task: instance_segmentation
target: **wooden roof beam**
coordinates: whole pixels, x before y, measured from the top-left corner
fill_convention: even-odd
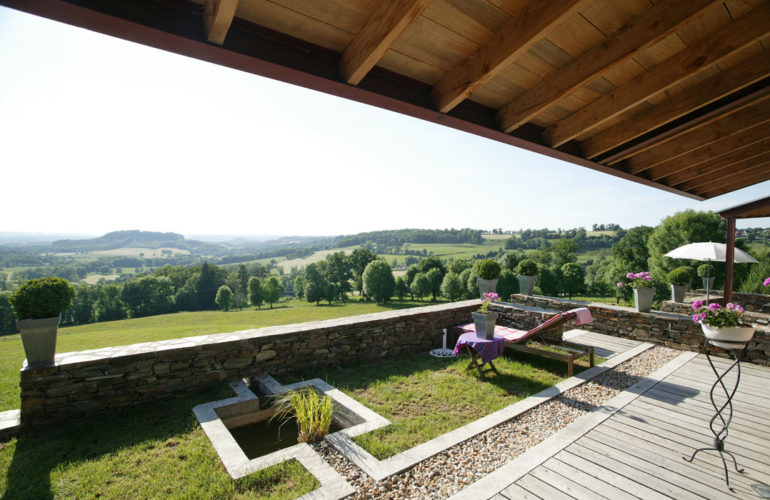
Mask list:
[[[770,76],[770,51],[763,51],[753,57],[692,87],[605,130],[582,142],[580,146],[582,152],[588,157],[594,157],[690,113],[717,100]]]
[[[737,178],[732,182],[723,183],[719,182],[712,185],[705,186],[701,189],[697,190],[699,195],[706,198],[710,198],[748,187],[770,179],[770,163],[765,163],[767,164],[756,167],[757,172],[750,175],[743,175]]]
[[[634,18],[627,24],[556,72],[548,76],[541,82],[528,90],[500,109],[497,116],[502,130],[509,133],[535,117],[575,91],[587,85],[605,72],[610,70],[648,48],[671,33],[694,16],[713,3],[713,0],[691,0],[684,2],[673,0],[661,0],[653,6]]]
[[[770,92],[766,92],[763,96],[712,120],[687,129],[677,136],[669,138],[664,142],[630,157],[621,164],[623,170],[636,175],[642,172],[650,171],[655,166],[744,130],[770,121]],[[671,172],[662,172],[657,169],[647,173],[648,177],[654,179],[662,178]]]
[[[448,72],[444,77],[432,90],[431,97],[439,111],[447,113],[470,95],[479,87],[494,77],[504,68],[520,57],[578,11],[587,2],[583,0],[564,0],[556,3],[551,0],[533,0],[519,12],[485,44],[481,46],[468,58]]]
[[[700,175],[679,186],[682,190],[693,190],[709,184],[716,181],[725,181],[738,176],[750,175],[759,166],[764,165],[770,162],[770,150],[757,156],[752,157],[731,165],[718,168],[712,168]]]
[[[550,145],[556,147],[576,137],[584,131],[592,129],[630,109],[653,95],[679,83],[684,79],[752,43],[770,31],[770,4],[765,4],[744,15],[648,71],[639,74],[626,84],[599,98],[567,117],[548,127],[543,135]],[[584,151],[585,158],[594,158],[602,152],[601,147]]]
[[[340,72],[347,83],[357,85],[377,63],[410,25],[418,18],[430,4],[432,0],[382,0],[365,25],[346,47],[338,64]]]
[[[678,163],[679,159],[675,160],[670,166],[673,173],[661,179],[661,182],[673,186],[688,182],[697,177],[712,171],[724,168],[728,168],[743,161],[756,157],[770,150],[770,138],[763,141],[756,142],[743,147],[735,148],[731,144],[731,149],[721,156],[716,154],[716,151],[709,152],[709,160],[695,164],[686,162],[682,163]]]
[[[204,14],[203,19],[205,36],[209,42],[222,46],[229,30],[235,15],[239,0],[206,0],[204,6]]]

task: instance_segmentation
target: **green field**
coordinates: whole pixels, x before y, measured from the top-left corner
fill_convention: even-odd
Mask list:
[[[57,340],[57,352],[67,352],[84,350],[216,333],[230,332],[249,329],[358,315],[429,304],[428,302],[394,302],[384,306],[366,302],[351,301],[331,306],[318,306],[305,302],[293,300],[281,302],[272,310],[263,307],[262,310],[248,309],[225,312],[211,311],[187,312],[61,328]],[[19,408],[19,371],[25,357],[19,334],[0,337],[0,411]]]

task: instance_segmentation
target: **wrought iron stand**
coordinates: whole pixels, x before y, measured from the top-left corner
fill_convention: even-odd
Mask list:
[[[744,469],[739,469],[734,455],[724,449],[724,442],[728,435],[728,429],[733,416],[732,400],[740,382],[740,359],[746,351],[746,342],[731,342],[707,340],[707,343],[726,350],[731,354],[734,360],[732,364],[720,375],[712,361],[708,349],[706,349],[706,357],[717,379],[710,390],[710,401],[716,412],[710,421],[710,428],[714,436],[714,446],[695,450],[690,458],[682,457],[691,462],[700,451],[718,451],[723,463],[726,484],[730,488],[727,463],[724,457],[725,453],[731,457],[736,471],[743,474]],[[733,387],[729,391],[723,380],[734,367],[737,371],[737,376]],[[726,401],[720,407],[715,401],[714,395],[719,385],[725,393]],[[721,430],[719,428],[721,421]]]

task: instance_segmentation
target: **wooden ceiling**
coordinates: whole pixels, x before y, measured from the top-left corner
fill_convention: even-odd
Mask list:
[[[711,198],[770,179],[770,2],[758,0],[301,0],[147,0],[116,1],[90,0],[0,0],[0,4],[126,39],[404,113],[696,199]],[[206,107],[204,99],[192,105]]]

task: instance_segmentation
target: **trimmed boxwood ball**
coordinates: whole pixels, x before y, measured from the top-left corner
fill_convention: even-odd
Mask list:
[[[681,286],[690,284],[692,280],[691,268],[683,266],[673,270],[667,274],[667,278],[669,283],[674,285]]]
[[[529,259],[524,259],[518,264],[517,269],[517,273],[520,275],[529,276],[533,276],[537,275],[539,270],[537,264],[533,260]]]
[[[697,273],[699,277],[704,278],[705,278],[710,275],[712,278],[714,275],[714,271],[713,266],[712,268],[710,264],[701,264],[697,269]]]
[[[47,318],[57,316],[69,307],[75,295],[75,288],[65,279],[53,277],[42,278],[30,280],[23,284],[10,298],[11,305],[18,320]]]
[[[482,279],[489,280],[497,279],[500,274],[501,270],[501,265],[497,261],[490,259],[483,259],[485,260],[480,260],[475,263],[474,268],[478,277]]]

